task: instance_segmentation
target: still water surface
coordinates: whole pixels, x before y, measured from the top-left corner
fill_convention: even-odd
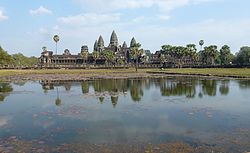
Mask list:
[[[33,82],[0,83],[0,151],[13,152],[20,150],[38,152],[66,152],[74,150],[78,152],[86,150],[94,152],[101,148],[101,152],[105,152],[105,148],[109,148],[109,151],[117,149],[116,152],[126,152],[126,149],[130,148],[130,152],[143,152],[151,147],[151,151],[156,152],[164,148],[159,144],[172,145],[180,143],[195,152],[199,152],[203,149],[207,151],[236,152],[250,151],[250,81],[246,80],[235,80],[204,78],[182,77],[168,77],[166,78],[130,79],[118,79],[96,80],[80,82],[45,81]],[[126,146],[125,151],[120,150],[119,146]]]

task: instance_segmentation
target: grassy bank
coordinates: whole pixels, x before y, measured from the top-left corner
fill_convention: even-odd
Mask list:
[[[136,74],[135,69],[133,68],[129,69],[77,69],[73,70],[69,69],[50,69],[32,70],[0,70],[0,77],[9,76],[25,75],[40,74],[57,74],[55,75],[62,74],[73,74],[90,76],[91,75],[97,75],[114,74]],[[141,69],[137,72],[140,73],[145,73],[150,70],[146,69]]]
[[[175,74],[190,75],[210,76],[229,77],[247,78],[250,78],[250,69],[245,68],[212,68],[196,69],[188,68],[185,68],[181,69],[172,69],[154,70],[150,70],[147,72],[152,73],[157,73],[162,74],[160,73],[173,75]]]
[[[49,69],[49,70],[45,69],[41,70],[0,70],[0,77],[16,76],[31,75],[61,75],[59,74],[66,75],[76,75],[88,77],[103,76],[109,75],[116,76],[122,76],[139,75],[144,76],[142,75],[158,74],[179,75],[177,74],[185,75],[189,75],[210,76],[229,77],[246,78],[250,78],[250,69],[223,68],[217,69],[213,68],[207,69],[192,69],[188,68],[178,69],[162,69],[164,70],[156,69],[139,69],[137,73],[136,73],[134,68],[130,68],[132,69],[84,69],[80,70],[58,69],[53,70]]]

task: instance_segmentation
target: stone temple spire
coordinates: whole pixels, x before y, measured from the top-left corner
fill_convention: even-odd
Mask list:
[[[102,36],[100,35],[99,39],[98,40],[97,46],[100,48],[104,48],[104,41]]]
[[[104,49],[105,48],[104,43],[103,36],[102,38],[101,34],[97,42],[97,46],[96,50],[99,52],[102,52]]]
[[[98,49],[98,41],[96,39],[94,46],[94,51],[97,51]]]
[[[110,47],[115,47],[113,46],[118,47],[119,43],[118,45],[118,38],[115,32],[116,31],[113,31],[110,39]]]
[[[134,47],[137,42],[136,41],[134,37],[133,37],[130,44],[130,47]]]
[[[122,48],[128,48],[126,41],[125,40],[122,46]]]

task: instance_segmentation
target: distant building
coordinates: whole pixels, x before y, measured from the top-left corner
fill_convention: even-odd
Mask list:
[[[83,63],[83,59],[80,54],[78,55],[71,55],[70,51],[67,49],[65,49],[64,53],[61,55],[53,55],[53,52],[51,51],[45,51],[41,53],[41,57],[39,58],[41,66],[42,65],[49,65],[54,64],[65,65],[69,65],[82,64]]]
[[[99,53],[103,53],[103,51],[108,50],[115,52],[116,58],[120,58],[125,60],[126,62],[130,62],[130,54],[131,48],[136,42],[135,38],[132,38],[131,43],[130,41],[130,46],[128,47],[127,43],[124,41],[123,45],[121,45],[119,44],[117,34],[113,31],[110,38],[110,42],[108,46],[105,47],[105,44],[102,36],[100,35],[98,39],[98,40],[95,41],[94,47],[94,51],[98,51]]]
[[[132,39],[129,47],[125,41],[122,45],[119,44],[117,34],[113,31],[110,38],[110,42],[108,46],[105,46],[104,40],[102,36],[100,34],[99,39],[95,41],[94,46],[94,51],[98,51],[100,54],[99,63],[104,63],[105,60],[103,56],[103,52],[106,50],[110,50],[110,51],[114,52],[116,59],[122,59],[123,61],[128,63],[131,62],[130,56],[131,50],[131,48],[136,42],[135,38],[132,38]],[[64,53],[61,55],[54,55],[52,51],[43,51],[39,59],[41,65],[51,65],[55,64],[60,65],[76,65],[83,64],[85,60],[83,59],[82,54],[84,52],[89,52],[88,46],[85,45],[81,47],[81,51],[80,53],[76,55],[72,55],[68,49],[65,49]],[[91,63],[93,60],[92,54],[89,54],[88,57],[87,61]],[[98,59],[97,62],[98,64]]]
[[[146,55],[144,55],[146,59],[144,60],[147,62],[151,61],[152,57],[151,51],[149,50],[144,50],[144,54]]]

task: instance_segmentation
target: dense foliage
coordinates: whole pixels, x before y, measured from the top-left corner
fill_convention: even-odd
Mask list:
[[[236,63],[240,65],[249,65],[250,63],[250,47],[242,47],[238,53],[236,55]]]
[[[13,65],[14,64],[14,60],[11,55],[9,55],[0,45],[0,65],[11,65],[12,64]]]
[[[221,46],[223,47],[219,49],[216,45],[205,46],[203,50],[202,45],[204,45],[204,41],[200,41],[201,50],[198,53],[196,47],[194,44],[189,44],[186,46],[179,46],[163,45],[160,53],[159,58],[160,63],[161,63],[165,62],[170,63],[175,66],[181,67],[182,65],[186,65],[193,66],[198,64],[199,65],[209,66],[212,65],[230,65],[234,64],[239,65],[249,65],[250,63],[250,47],[242,47],[239,52],[234,55],[231,52],[231,48],[227,45]]]
[[[36,64],[37,64],[38,60],[37,58],[33,56],[31,57],[27,57],[20,53],[12,55],[13,58],[15,62],[14,64],[17,66],[32,66]]]
[[[33,56],[31,57],[27,57],[20,53],[12,55],[9,55],[0,45],[0,66],[32,66],[38,63],[38,59],[37,58]]]

